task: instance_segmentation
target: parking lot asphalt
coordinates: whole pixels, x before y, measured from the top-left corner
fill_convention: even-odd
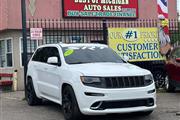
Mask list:
[[[0,120],[64,120],[64,119],[60,105],[50,102],[45,102],[41,105],[37,106],[30,107],[32,106],[28,106],[27,102],[24,99],[24,92],[22,91],[17,91],[19,92],[1,93],[0,94]],[[87,117],[86,120],[136,120],[180,120],[180,115],[178,115],[180,111],[180,92],[172,93],[158,92],[157,95],[157,107],[155,111],[149,116],[141,116],[134,114],[124,114],[100,116]]]

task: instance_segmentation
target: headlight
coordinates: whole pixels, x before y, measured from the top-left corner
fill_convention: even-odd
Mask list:
[[[145,85],[149,85],[153,83],[153,79],[154,80],[152,75],[151,74],[149,75],[145,75],[144,77],[145,81]]]
[[[105,87],[105,80],[103,78],[97,77],[92,77],[82,76],[80,77],[83,84],[87,86],[96,87],[101,88]]]

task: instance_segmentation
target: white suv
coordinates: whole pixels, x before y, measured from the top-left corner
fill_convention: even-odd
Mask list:
[[[52,44],[41,46],[37,49],[30,60],[28,65],[27,78],[27,101],[29,105],[35,105],[41,102],[42,99],[47,99],[62,105],[63,112],[66,120],[79,120],[84,115],[102,115],[114,113],[123,113],[140,112],[146,115],[150,114],[155,109],[156,105],[156,92],[154,83],[152,75],[149,71],[128,63],[119,57],[112,49],[108,48],[108,46],[99,44]]]

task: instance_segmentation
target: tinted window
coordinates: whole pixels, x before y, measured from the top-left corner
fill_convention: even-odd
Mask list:
[[[41,59],[41,54],[43,57],[43,48],[39,48],[34,55],[32,59],[34,61],[39,61],[40,63]]]
[[[50,57],[57,57],[58,58],[58,62],[60,62],[60,58],[58,50],[56,47],[47,47],[46,50],[46,54],[45,52],[46,56],[45,60],[47,63],[47,59]]]
[[[62,49],[64,54],[65,60],[68,64],[74,64],[89,63],[104,62],[121,63],[123,62],[121,58],[111,49],[106,47],[93,47],[95,46],[91,47],[92,46],[88,47],[84,47],[80,46],[82,47],[63,47]]]
[[[46,63],[48,58],[51,57],[58,57],[58,61],[60,61],[59,53],[57,48],[55,47],[46,47],[44,48],[39,48],[36,52],[32,59],[33,61],[37,61]]]

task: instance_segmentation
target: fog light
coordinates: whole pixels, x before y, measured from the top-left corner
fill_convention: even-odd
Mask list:
[[[100,110],[100,106],[104,103],[101,101],[97,101],[99,102],[95,102],[90,108],[90,109],[95,110]]]
[[[147,102],[147,106],[149,106],[149,107],[154,105],[154,99],[150,98],[152,99],[148,99]]]

